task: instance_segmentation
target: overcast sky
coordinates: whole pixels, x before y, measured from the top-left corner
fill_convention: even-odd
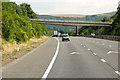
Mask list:
[[[77,14],[88,15],[97,14],[109,12],[116,11],[118,6],[118,3],[120,0],[10,0],[16,2],[18,4],[23,3],[27,3],[31,4],[31,6],[35,13],[36,12],[38,14]]]

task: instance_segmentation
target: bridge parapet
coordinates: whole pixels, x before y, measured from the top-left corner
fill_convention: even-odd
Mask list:
[[[109,22],[93,22],[89,21],[91,22],[85,21],[70,21],[64,20],[66,21],[62,20],[50,20],[36,19],[29,19],[32,21],[36,21],[41,24],[46,24],[57,25],[61,25],[74,26],[109,26],[113,23]]]

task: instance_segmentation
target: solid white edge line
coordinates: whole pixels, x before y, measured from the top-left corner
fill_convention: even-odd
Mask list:
[[[102,62],[106,62],[106,60],[102,59],[101,60]]]
[[[59,44],[60,46],[59,41],[57,38],[55,38],[58,42],[57,48],[55,54],[50,63],[43,76],[41,80],[45,80],[50,72],[52,68],[58,54],[59,50]]]

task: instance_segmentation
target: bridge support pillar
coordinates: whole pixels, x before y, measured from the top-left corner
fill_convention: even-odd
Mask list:
[[[79,35],[78,30],[78,26],[76,26],[76,36]]]

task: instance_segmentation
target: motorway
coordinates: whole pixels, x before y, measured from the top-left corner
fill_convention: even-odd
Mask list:
[[[120,74],[118,71],[118,43],[119,42],[106,40],[89,38],[81,37],[70,37],[70,40],[72,41],[66,41],[62,42],[61,38],[54,38],[50,37],[48,40],[37,48],[25,55],[19,59],[16,60],[3,67],[3,78],[117,78]]]

